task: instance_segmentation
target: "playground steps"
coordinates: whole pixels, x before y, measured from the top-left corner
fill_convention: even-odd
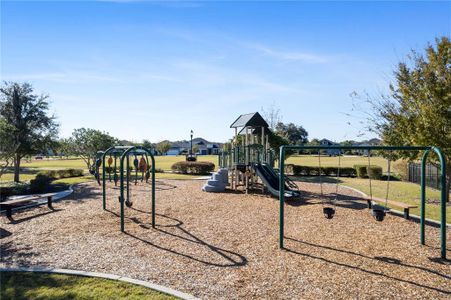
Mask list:
[[[226,187],[228,184],[228,170],[226,169],[219,169],[218,172],[213,173],[212,178],[208,179],[206,184],[202,187],[202,190],[208,192],[224,192]]]

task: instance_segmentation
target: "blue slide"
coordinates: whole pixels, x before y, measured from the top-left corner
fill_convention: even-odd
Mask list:
[[[257,174],[261,179],[268,190],[274,197],[279,197],[279,177],[274,170],[269,165],[265,164],[254,164],[253,166]],[[285,181],[285,198],[294,198],[300,196],[300,192],[291,187]]]

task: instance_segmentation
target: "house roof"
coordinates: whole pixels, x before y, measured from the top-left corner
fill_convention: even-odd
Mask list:
[[[269,127],[269,126],[262,116],[257,112],[253,113],[245,114],[239,116],[230,126],[230,128],[251,127]]]

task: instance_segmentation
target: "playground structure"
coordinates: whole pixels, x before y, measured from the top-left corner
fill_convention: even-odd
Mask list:
[[[278,182],[278,174],[273,168],[275,159],[274,150],[270,148],[269,140],[271,132],[267,123],[259,113],[253,113],[241,115],[229,126],[235,130],[230,149],[223,151],[219,154],[219,167],[229,170],[230,185],[231,189],[236,190],[242,185],[245,189],[246,193],[257,188],[257,184],[260,180],[271,194],[275,196],[279,195]],[[300,196],[296,185],[287,178],[285,192],[287,198]]]
[[[318,154],[318,173],[320,180],[321,197],[322,190],[321,151],[352,150],[366,151],[368,159],[368,170],[371,165],[371,151],[424,151],[422,159],[421,199],[420,216],[420,243],[425,245],[425,224],[426,196],[425,173],[427,158],[431,151],[435,152],[439,158],[441,169],[441,210],[440,230],[441,252],[441,257],[446,259],[446,161],[442,152],[439,148],[430,146],[339,146],[335,145],[329,146],[280,146],[279,165],[278,172],[273,169],[274,161],[274,156],[269,146],[269,140],[270,130],[268,125],[258,112],[239,116],[230,127],[235,129],[235,135],[230,149],[219,154],[219,167],[229,170],[231,182],[231,189],[236,190],[238,186],[244,186],[246,193],[253,189],[259,178],[268,191],[274,196],[279,198],[280,205],[279,220],[280,224],[279,233],[279,247],[283,249],[284,233],[284,204],[286,199],[300,198],[300,193],[296,184],[285,175],[285,162],[286,152],[292,150],[316,150]],[[388,171],[386,192],[385,205],[379,205],[373,200],[371,176],[368,176],[370,192],[369,199],[361,199],[367,201],[372,215],[376,221],[383,221],[389,210],[387,206],[390,182],[390,161],[388,158]],[[338,165],[335,199],[321,199],[324,216],[328,219],[334,218],[338,196],[338,178],[340,174],[340,156],[338,156]]]
[[[106,196],[107,174],[109,182],[114,182],[115,187],[119,184],[120,194],[118,197],[120,204],[120,226],[122,232],[126,231],[124,222],[125,214],[125,209],[124,205],[131,208],[133,204],[131,197],[132,184],[132,180],[136,186],[140,177],[140,181],[148,183],[150,178],[151,192],[151,202],[152,226],[155,227],[155,160],[151,150],[140,146],[113,146],[103,152],[101,151],[97,153],[97,158],[95,164],[96,168],[96,172],[95,176],[98,182],[102,187],[102,193],[103,209],[106,210]],[[102,171],[100,176],[100,167],[102,167]],[[132,170],[135,174],[133,179]],[[151,161],[149,162],[149,156]]]

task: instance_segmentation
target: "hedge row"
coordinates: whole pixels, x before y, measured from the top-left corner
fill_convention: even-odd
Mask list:
[[[171,168],[174,172],[184,174],[188,174],[201,175],[208,174],[213,171],[214,171],[215,167],[214,163],[202,161],[203,162],[201,162],[180,161],[173,164]]]
[[[54,179],[58,179],[74,177],[78,177],[83,176],[83,170],[81,169],[61,169],[59,170],[49,170],[41,171],[37,174],[40,175],[44,175],[48,177],[53,180]]]
[[[115,170],[114,171],[114,167],[105,167],[105,172],[106,174],[110,173],[113,174]],[[164,173],[164,170],[160,168],[155,168],[155,173]],[[129,166],[129,170],[132,172],[135,172],[133,167],[131,166]],[[118,166],[116,169],[116,173],[119,173],[120,169]],[[138,169],[138,173],[140,173],[143,171]],[[100,169],[100,173],[102,170],[103,169]],[[150,167],[151,169],[151,166]]]
[[[318,167],[307,166],[295,165],[285,165],[285,172],[297,176],[318,176],[321,171],[321,175],[326,176],[337,176],[338,171],[338,167],[321,167],[321,169]],[[340,170],[340,177],[356,177],[356,169],[347,167],[341,167]]]
[[[317,176],[321,174],[323,176],[337,176],[338,172],[340,172],[340,177],[351,177],[368,178],[368,173],[372,179],[380,180],[382,177],[382,170],[381,166],[371,165],[368,170],[368,165],[356,165],[353,167],[342,167],[338,171],[338,167],[317,167],[297,165],[291,164],[286,164],[285,167],[285,172],[297,176]]]
[[[371,177],[369,178],[379,180],[382,178],[383,172],[382,167],[375,165],[369,165],[371,166],[363,165],[354,165],[357,175],[357,177],[362,178],[366,178]]]

